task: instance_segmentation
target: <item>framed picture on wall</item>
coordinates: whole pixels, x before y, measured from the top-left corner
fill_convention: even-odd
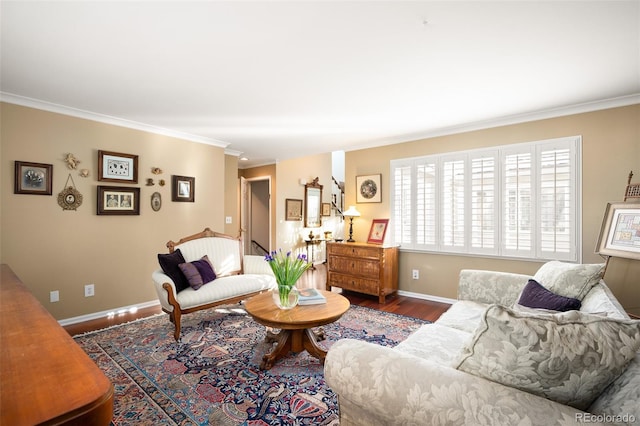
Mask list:
[[[181,202],[195,202],[195,177],[180,176],[174,175],[172,177],[172,201]]]
[[[301,199],[285,199],[285,213],[286,221],[302,221],[302,207],[303,203]]]
[[[596,249],[596,252],[602,255],[640,260],[640,203],[624,202],[626,203],[608,203],[606,208],[599,238]]]
[[[52,195],[52,171],[53,167],[51,164],[35,163],[31,162],[15,161],[15,175],[14,194],[21,194],[44,195]]]
[[[98,180],[101,181],[138,184],[138,156],[134,155],[105,151],[100,150],[98,153]]]
[[[381,203],[381,174],[374,174],[372,175],[368,175],[356,176],[356,203]]]
[[[329,203],[322,203],[321,211],[321,215],[324,216],[330,216],[331,214],[331,204]]]
[[[140,205],[139,201],[140,193],[140,188],[126,187],[97,186],[97,215],[140,215]]]

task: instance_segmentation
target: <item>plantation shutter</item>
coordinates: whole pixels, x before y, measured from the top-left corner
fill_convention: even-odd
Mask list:
[[[577,179],[576,165],[572,161],[570,149],[566,144],[551,144],[538,148],[539,174],[539,194],[538,215],[541,224],[538,228],[539,250],[538,256],[543,257],[555,258],[561,260],[574,260],[576,251],[574,233],[576,208],[573,186]]]
[[[410,164],[400,164],[392,168],[392,175],[393,179],[392,186],[393,230],[392,239],[395,244],[399,244],[405,247],[411,247],[413,243],[412,239],[413,227],[413,223],[412,212],[413,208],[412,173],[412,168]]]
[[[503,227],[503,250],[504,254],[521,257],[526,256],[533,256],[532,223],[533,216],[532,207],[532,160],[533,154],[531,148],[526,150],[513,153],[507,153],[504,158],[503,171],[504,180],[503,193],[503,211],[502,215]]]
[[[471,252],[482,252],[495,253],[497,241],[497,187],[498,183],[497,156],[497,151],[488,156],[486,154],[478,158],[472,158],[471,163],[471,185],[470,204]]]
[[[445,160],[442,164],[442,188],[441,225],[442,232],[441,241],[442,246],[452,250],[457,249],[461,249],[465,247],[465,163],[463,159],[457,159],[453,160]]]
[[[416,169],[416,209],[415,213],[416,219],[416,244],[425,248],[436,248],[438,232],[436,218],[437,218],[436,203],[437,190],[436,183],[436,162],[426,162],[417,164]]]
[[[544,141],[525,143],[454,153],[391,161],[391,204],[394,242],[406,249],[451,253],[462,253],[547,260],[579,261],[581,256],[580,237],[580,157],[581,137],[575,136]]]

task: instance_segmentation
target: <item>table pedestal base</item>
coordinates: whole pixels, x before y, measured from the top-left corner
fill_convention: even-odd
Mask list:
[[[293,330],[283,329],[276,333],[272,332],[271,330],[267,330],[267,335],[265,339],[267,343],[277,342],[276,347],[269,353],[263,356],[262,362],[259,369],[266,370],[272,368],[276,361],[291,352],[299,353],[305,350],[311,355],[318,359],[323,365],[327,352],[318,346],[317,342],[324,340],[325,336],[322,327],[317,332],[312,329],[295,329]]]

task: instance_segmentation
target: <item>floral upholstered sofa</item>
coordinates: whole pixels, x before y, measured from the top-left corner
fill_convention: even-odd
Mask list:
[[[270,289],[277,285],[271,268],[262,256],[244,255],[242,241],[238,238],[216,232],[207,228],[201,232],[185,237],[176,242],[170,240],[166,245],[169,250],[169,254],[159,254],[158,259],[161,267],[152,273],[152,280],[163,311],[169,314],[169,319],[174,325],[174,336],[177,341],[180,336],[182,315],[224,304],[236,303]]]
[[[356,425],[572,425],[584,423],[622,424],[640,422],[640,321],[631,320],[601,278],[604,265],[577,265],[553,261],[544,264],[533,277],[510,273],[474,270],[462,270],[459,277],[458,300],[434,324],[426,324],[394,348],[348,339],[338,341],[329,349],[325,362],[325,380],[338,396],[341,426]],[[564,311],[541,309],[547,302],[577,304],[579,308]]]

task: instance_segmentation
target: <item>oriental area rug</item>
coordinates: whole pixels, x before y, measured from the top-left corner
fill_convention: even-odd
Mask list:
[[[289,354],[268,371],[261,371],[259,367],[263,355],[271,350],[272,345],[265,342],[266,328],[253,321],[240,305],[229,305],[182,316],[182,335],[177,343],[173,337],[173,327],[167,315],[163,314],[79,336],[74,339],[107,375],[115,387],[113,426],[137,425],[339,425],[337,397],[324,381],[323,368],[319,361],[305,352]],[[353,338],[391,347],[396,345],[426,321],[352,305],[339,321],[323,327],[326,339],[319,344],[326,350],[340,338]]]

